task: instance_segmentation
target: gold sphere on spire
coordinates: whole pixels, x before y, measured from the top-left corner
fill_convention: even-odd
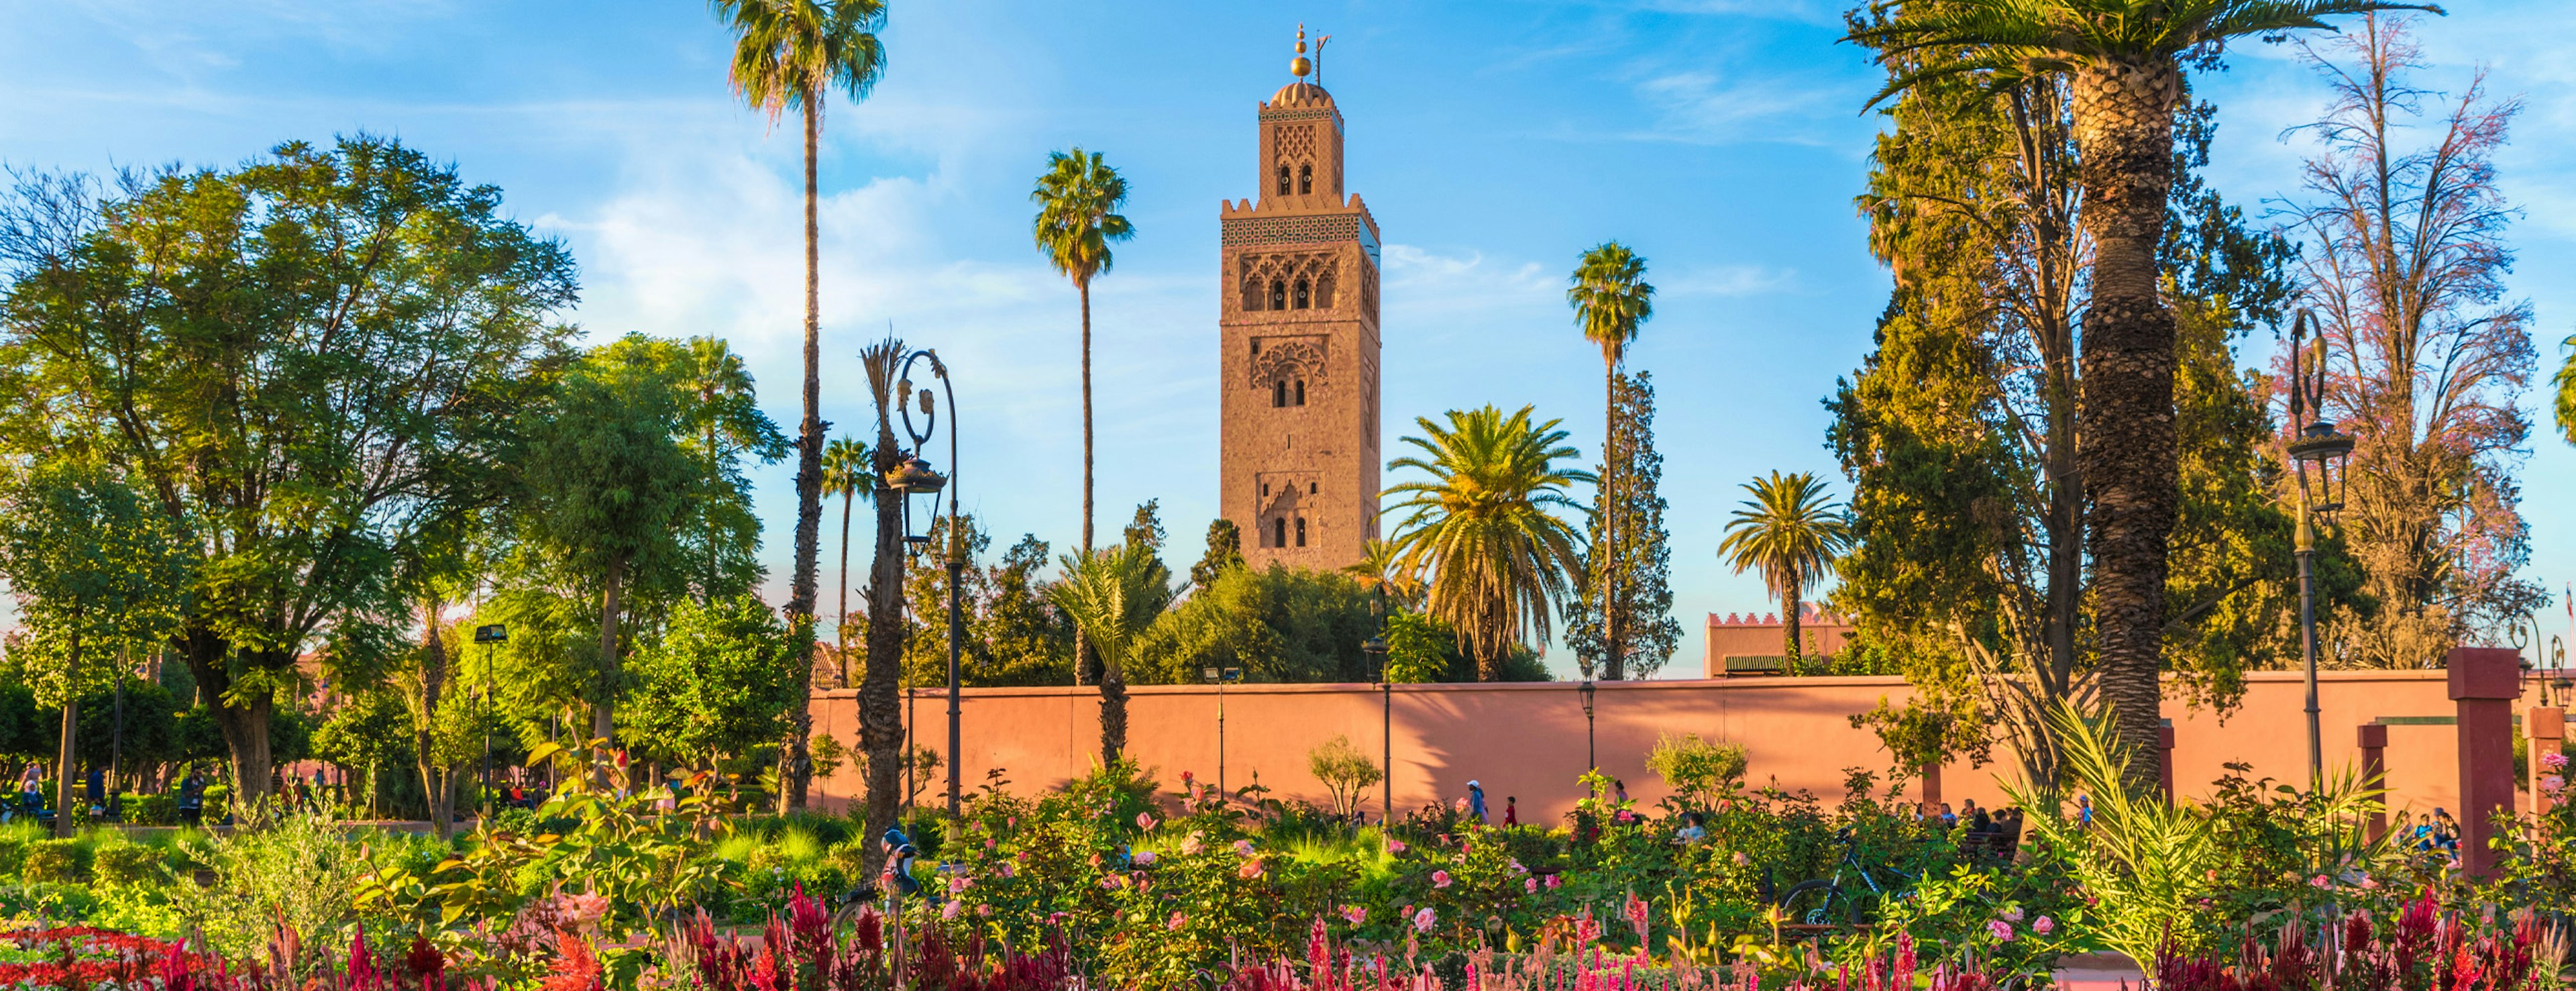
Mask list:
[[[1301,78],[1312,72],[1312,64],[1306,56],[1307,46],[1305,26],[1301,23],[1298,29],[1295,47],[1296,55],[1292,60],[1290,66],[1293,75]]]

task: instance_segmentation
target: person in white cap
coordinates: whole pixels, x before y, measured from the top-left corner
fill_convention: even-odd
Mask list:
[[[1480,824],[1487,822],[1488,814],[1485,796],[1479,782],[1471,779],[1467,784],[1469,804],[1469,811]]]

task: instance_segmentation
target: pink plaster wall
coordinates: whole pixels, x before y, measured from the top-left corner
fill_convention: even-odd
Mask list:
[[[1650,804],[1667,793],[1643,762],[1660,732],[1692,732],[1747,747],[1750,783],[1808,789],[1829,800],[1840,797],[1845,767],[1885,771],[1890,763],[1873,734],[1846,721],[1885,698],[1900,705],[1911,692],[1901,678],[1788,678],[1600,683],[1596,694],[1597,748],[1603,770],[1626,781],[1631,795]],[[1585,765],[1585,720],[1576,683],[1402,686],[1392,692],[1395,802],[1399,811],[1463,795],[1466,781],[1480,779],[1498,816],[1505,795],[1519,796],[1523,821],[1560,821],[1581,793],[1575,781]],[[1237,685],[1226,688],[1226,784],[1236,789],[1257,779],[1277,796],[1324,802],[1324,789],[1305,770],[1307,750],[1339,733],[1374,758],[1381,748],[1379,689],[1370,685]],[[1094,766],[1097,750],[1097,695],[1093,688],[969,689],[964,698],[964,785],[975,789],[988,768],[1001,767],[1015,792],[1052,788]],[[2250,674],[2247,697],[2226,719],[2169,697],[2164,710],[2176,729],[2175,782],[2183,796],[2204,795],[2229,761],[2250,762],[2254,774],[2297,784],[2306,778],[2303,685],[2295,671]],[[1129,752],[1171,787],[1184,769],[1211,783],[1218,773],[1216,691],[1204,685],[1131,688]],[[2443,671],[2330,672],[2320,677],[2325,753],[2329,768],[2359,763],[2354,726],[2383,717],[2446,717],[2454,714]],[[2452,726],[2391,724],[2387,760],[2394,808],[2458,807],[2457,762]],[[2000,746],[1996,764],[1945,769],[1945,798],[2001,804],[2002,786],[2019,773]],[[836,689],[815,694],[816,731],[856,742],[855,693]],[[945,750],[945,698],[926,690],[907,712],[918,726],[917,744]],[[819,800],[835,808],[862,791],[855,768],[818,783]],[[922,803],[938,803],[942,785],[923,788]],[[1374,819],[1381,807],[1374,788],[1363,805]]]

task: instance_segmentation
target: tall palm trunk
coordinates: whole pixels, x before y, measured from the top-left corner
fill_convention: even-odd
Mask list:
[[[867,836],[874,837],[897,825],[905,735],[898,687],[907,628],[903,622],[903,525],[900,499],[881,489],[874,500],[876,515],[874,549],[867,591],[868,621],[865,638],[867,654],[859,697],[862,748],[866,753],[865,795]],[[880,478],[899,451],[881,411],[877,462]],[[883,862],[880,844],[868,842],[864,859],[868,877],[873,877]]]
[[[844,492],[844,505],[838,574],[838,598],[836,640],[836,665],[839,687],[845,687],[849,684],[848,645],[849,627],[847,605],[847,593],[850,587],[848,565],[849,538],[851,517],[856,488]]]
[[[1603,476],[1597,490],[1597,513],[1600,519],[1598,542],[1594,548],[1596,600],[1601,610],[1604,638],[1604,672],[1607,680],[1624,681],[1624,648],[1618,592],[1621,578],[1617,549],[1624,501],[1622,465],[1617,440],[1619,386],[1616,360],[1605,348],[1605,442],[1603,450]]]
[[[438,837],[445,839],[452,835],[455,791],[452,770],[436,763],[433,731],[447,682],[447,661],[438,623],[443,604],[433,594],[424,605],[424,635],[421,665],[421,706],[414,723],[416,765],[424,791],[433,830]]]
[[[604,572],[601,604],[599,681],[593,697],[591,736],[596,739],[614,739],[614,700],[620,679],[619,628],[621,613],[622,580],[627,561],[623,554],[610,559]]]
[[[790,624],[793,698],[780,760],[780,811],[806,806],[811,769],[810,753],[812,657],[816,639],[813,618],[817,587],[823,430],[819,414],[819,332],[818,191],[817,168],[821,90],[808,90],[804,102],[804,154],[805,314],[803,360],[802,418],[798,443],[799,466],[796,481],[798,501],[793,578],[787,611]]]
[[[1794,584],[1785,584],[1781,591],[1781,600],[1783,609],[1784,655],[1792,667],[1803,658],[1803,647],[1800,622],[1801,596],[1798,586]]]
[[[77,695],[80,654],[79,610],[76,609],[70,641],[70,658],[65,681],[65,694],[61,712],[61,720],[56,767],[56,799],[54,834],[57,838],[69,838],[73,833],[73,788],[75,776],[77,719],[79,709]]]
[[[2109,702],[2114,740],[2129,753],[2128,783],[2139,794],[2151,793],[2159,781],[2160,674],[2168,539],[2176,521],[2178,500],[2173,391],[2176,363],[2174,318],[2158,298],[2158,255],[2173,169],[2172,112],[2181,90],[2180,69],[2169,59],[2090,66],[2075,73],[2073,118],[2086,203],[2081,217],[2096,251],[2082,354],[2081,460],[2093,511],[2090,543],[2103,694]]]

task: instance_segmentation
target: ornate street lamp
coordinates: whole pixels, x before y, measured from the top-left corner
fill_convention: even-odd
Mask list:
[[[1582,707],[1587,723],[1587,771],[1598,771],[1594,729],[1595,721],[1595,697],[1596,687],[1594,681],[1587,677],[1579,686]]]
[[[2298,481],[2295,548],[2300,586],[2300,621],[2306,681],[2305,710],[2308,724],[2311,789],[2323,786],[2321,721],[2318,693],[2313,567],[2315,523],[2324,521],[2344,506],[2348,477],[2347,460],[2355,445],[2352,437],[2339,433],[2333,421],[2324,418],[2324,398],[2327,375],[2324,335],[2320,332],[2312,349],[2306,340],[2310,315],[2303,308],[2294,319],[2289,386],[2290,420],[2299,435],[2286,446]]]
[[[492,789],[490,721],[492,654],[497,645],[507,641],[508,636],[505,624],[478,625],[473,632],[473,642],[486,647],[486,663],[483,680],[482,692],[485,711],[481,720],[484,725],[484,750],[481,773],[480,818],[488,823],[490,814],[490,796]]]
[[[912,533],[910,496],[928,496],[929,517],[936,520],[939,492],[948,493],[946,568],[948,583],[947,691],[948,713],[947,752],[947,806],[952,817],[960,812],[961,797],[960,757],[962,717],[960,679],[962,632],[961,585],[965,554],[957,490],[918,456],[940,431],[939,410],[929,387],[916,388],[911,376],[916,363],[926,363],[952,418],[946,429],[952,473],[956,470],[958,445],[954,421],[956,407],[950,373],[932,348],[909,353],[902,362],[893,400],[901,423],[915,454],[886,476],[886,485],[904,498],[906,545],[916,553],[927,550],[931,536]],[[907,753],[905,765],[914,763]]]

